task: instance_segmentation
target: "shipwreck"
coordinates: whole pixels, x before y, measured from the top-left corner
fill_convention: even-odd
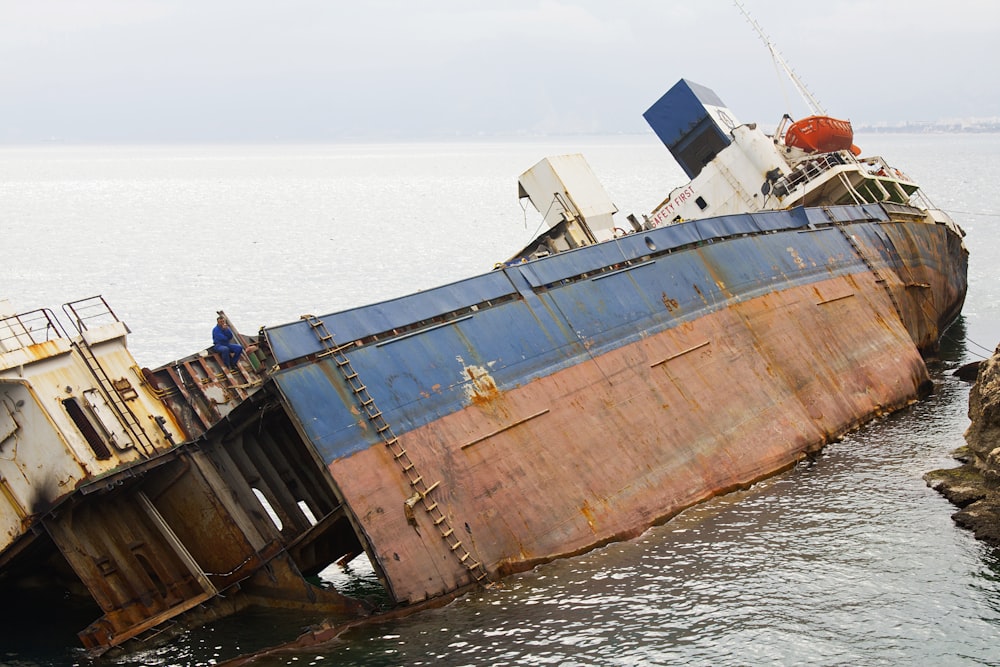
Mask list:
[[[931,385],[924,360],[964,303],[968,255],[959,226],[925,198],[918,185],[880,157],[861,157],[847,121],[785,119],[772,134],[739,121],[713,91],[683,79],[645,112],[650,125],[692,180],[670,192],[655,210],[622,218],[581,155],[547,157],[521,176],[519,193],[544,214],[545,229],[534,241],[487,273],[404,297],[262,328],[243,342],[257,348],[232,371],[207,349],[153,369],[139,367],[126,348],[127,328],[101,296],[68,303],[59,315],[48,309],[0,312],[0,582],[7,592],[29,577],[57,582],[91,597],[102,613],[78,635],[92,651],[169,637],[173,629],[204,622],[252,604],[310,607],[346,620],[372,613],[365,604],[306,581],[331,563],[366,555],[393,605],[416,605],[639,533],[698,502],[783,470],[864,421],[916,401]]]

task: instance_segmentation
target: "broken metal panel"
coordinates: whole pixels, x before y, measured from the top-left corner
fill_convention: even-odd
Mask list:
[[[546,157],[521,175],[518,180],[520,198],[528,198],[543,218],[550,231],[560,225],[571,239],[570,248],[612,239],[615,235],[615,223],[612,216],[617,209],[581,154]]]
[[[109,638],[116,644],[148,628],[149,619],[163,616],[195,599],[202,601],[214,594],[203,574],[198,571],[191,560],[176,550],[177,540],[151,504],[143,501],[141,491],[130,489],[111,495],[92,495],[71,507],[66,507],[45,522],[48,533],[105,614],[82,638],[87,646],[95,645],[87,637]]]
[[[104,396],[98,389],[94,388],[82,392],[84,402],[96,419],[96,421],[105,437],[117,450],[125,450],[135,446],[135,444],[112,410]]]
[[[287,425],[278,409],[272,424],[249,403],[232,421],[210,432],[197,446],[175,450],[156,465],[75,498],[44,521],[50,537],[105,613],[80,635],[85,646],[99,650],[131,640],[168,622],[184,624],[182,617],[194,619],[227,614],[247,603],[228,599],[238,591],[245,592],[258,604],[277,603],[346,614],[365,613],[362,606],[335,593],[313,590],[302,578],[302,571],[314,572],[342,557],[360,552],[357,541],[346,538],[344,515],[321,468],[290,471],[293,463],[311,459],[307,449],[295,439],[294,430],[275,452],[273,435],[257,441],[255,428],[277,431]],[[332,508],[317,525],[304,521],[280,533],[251,490],[267,477],[270,491],[286,515],[300,511],[300,502],[319,509]],[[233,464],[234,457],[244,459],[243,467]],[[274,575],[261,577],[262,567]],[[290,555],[305,559],[302,565]],[[203,611],[189,615],[196,606]]]
[[[229,434],[212,439],[201,448],[211,460],[235,498],[246,507],[265,503],[266,517],[254,512],[253,517],[264,522],[293,553],[295,563],[304,572],[313,574],[334,562],[361,553],[363,548],[353,529],[349,513],[343,507],[332,479],[312,448],[306,445],[281,406],[271,398],[269,389],[267,399],[259,395],[236,410],[228,422]]]
[[[221,477],[204,451],[186,450],[181,458],[184,470],[160,470],[156,477],[148,482],[150,500],[215,586],[221,589],[238,582],[280,549],[277,534],[261,520],[255,503],[241,503],[232,491],[241,480]]]

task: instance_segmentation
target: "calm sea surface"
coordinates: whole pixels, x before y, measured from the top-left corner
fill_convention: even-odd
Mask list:
[[[269,665],[1000,665],[1000,552],[977,542],[949,519],[954,508],[923,483],[924,472],[954,464],[948,453],[963,443],[969,387],[949,374],[957,365],[987,355],[1000,341],[1000,187],[1000,135],[869,135],[855,139],[867,154],[881,154],[915,178],[968,231],[970,289],[963,319],[950,330],[932,370],[938,389],[930,398],[900,413],[878,420],[825,449],[820,458],[738,493],[704,503],[640,537],[506,579],[504,588],[467,595],[445,607],[353,632],[323,649],[259,663]],[[19,312],[102,294],[132,330],[128,343],[141,366],[157,366],[207,345],[216,310],[223,308],[242,331],[383,299],[487,271],[534,236],[540,216],[518,204],[516,176],[547,155],[582,151],[622,212],[648,213],[683,177],[665,149],[652,136],[396,145],[259,146],[0,147],[0,242],[3,248],[1,293]],[[1,600],[0,665],[89,665],[73,634],[94,618],[57,600]],[[199,629],[162,648],[106,663],[120,665],[204,665],[292,638],[311,621],[285,612],[255,612]],[[366,596],[378,594],[371,571],[363,560],[322,574],[327,581]],[[47,623],[19,620],[19,605],[45,606]]]

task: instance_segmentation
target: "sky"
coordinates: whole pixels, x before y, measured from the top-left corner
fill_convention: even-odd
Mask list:
[[[176,142],[393,140],[647,132],[641,113],[681,77],[712,88],[742,122],[756,121],[773,126],[785,111],[798,118],[810,112],[733,0],[509,0],[485,2],[474,0],[284,0],[0,0],[0,144],[56,140],[71,142]],[[993,0],[832,0],[796,3],[744,0],[743,4],[830,115],[862,124],[1000,117],[1000,4]]]

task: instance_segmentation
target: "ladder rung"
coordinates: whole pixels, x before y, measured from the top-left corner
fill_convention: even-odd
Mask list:
[[[422,495],[426,496],[427,495],[437,487],[440,483],[440,481],[437,481],[432,484],[424,491]]]
[[[422,482],[422,476],[418,475],[415,479],[411,479],[410,481],[410,485],[412,486],[416,486],[418,484]]]
[[[401,449],[398,453],[394,454],[394,459],[399,459],[406,455],[406,451],[405,449]]]
[[[454,544],[450,544],[450,549],[451,551],[455,551],[462,546],[462,541],[458,541]]]
[[[465,554],[460,557],[459,560],[463,563],[471,557],[471,555],[469,552],[465,552]]]
[[[446,529],[448,530],[442,532],[442,538],[446,538],[453,534],[455,529],[451,528]]]

